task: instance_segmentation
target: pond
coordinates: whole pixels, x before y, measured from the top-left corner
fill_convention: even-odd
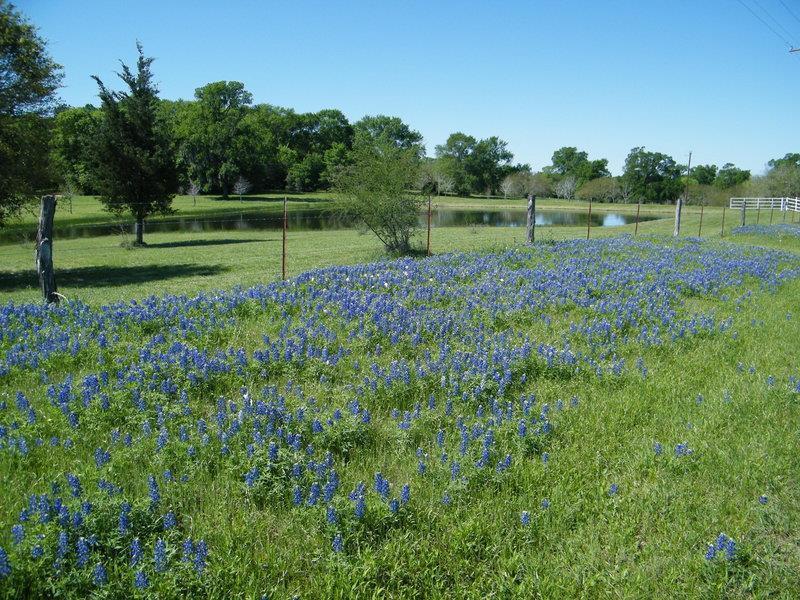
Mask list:
[[[146,222],[145,229],[146,233],[184,231],[192,232],[219,231],[280,230],[282,226],[282,214],[271,212],[247,211],[197,217],[169,217]],[[432,211],[432,227],[478,226],[501,227],[526,227],[526,217],[525,210],[459,210],[440,208]],[[327,209],[301,209],[288,212],[288,226],[290,230],[299,231],[326,230],[352,228],[353,222]],[[131,222],[59,226],[56,218],[54,239],[67,239],[84,238],[133,232]],[[587,212],[542,210],[536,212],[536,226],[586,226],[588,222]],[[620,213],[592,213],[592,227],[615,227],[635,222],[635,216]],[[0,241],[18,241],[24,234],[17,230],[0,231]],[[419,216],[420,227],[426,227],[427,214],[422,212]],[[33,227],[24,236],[28,241],[35,238]],[[641,216],[640,222],[656,218]]]

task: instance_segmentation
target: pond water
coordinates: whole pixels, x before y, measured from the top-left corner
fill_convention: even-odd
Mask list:
[[[280,230],[282,226],[282,213],[249,211],[199,217],[172,217],[146,222],[145,229],[146,233],[182,231],[196,232],[217,231]],[[526,227],[526,212],[522,210],[469,210],[435,209],[432,213],[432,227],[476,226],[503,227]],[[324,230],[353,228],[353,222],[327,209],[302,209],[288,212],[288,226],[290,230],[298,231]],[[134,226],[130,222],[59,226],[56,219],[54,239],[84,238],[132,232]],[[536,213],[536,226],[587,226],[588,214],[584,212],[543,210]],[[635,216],[620,213],[592,213],[592,227],[615,227],[635,222]],[[0,231],[0,241],[18,240],[24,235],[18,230]],[[426,227],[427,213],[421,213],[419,217],[420,227]],[[23,236],[31,241],[36,237],[33,228]],[[655,218],[641,216],[641,222]]]

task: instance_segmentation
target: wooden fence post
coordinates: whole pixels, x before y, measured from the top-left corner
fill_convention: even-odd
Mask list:
[[[287,234],[288,223],[287,214],[287,199],[285,195],[283,206],[283,222],[282,245],[282,280],[286,281],[286,256]]]
[[[774,205],[772,205],[772,201],[771,200],[770,215],[770,225],[774,224],[773,223],[773,217],[774,209]]]
[[[701,204],[701,209],[699,226],[698,237],[702,237],[702,225],[703,221],[704,205]]]
[[[535,240],[535,228],[536,198],[535,194],[529,194],[528,197],[527,212],[526,235],[526,244],[531,245]]]
[[[592,204],[592,199],[590,196],[589,203],[588,213],[587,232],[587,240],[591,239],[590,238],[591,226]]]
[[[721,238],[724,237],[724,230],[725,218],[726,210],[727,206],[723,206],[723,211],[721,229]]]
[[[746,200],[742,198],[741,215],[741,226],[744,227],[746,222]]]
[[[44,300],[48,303],[58,303],[59,299],[55,279],[53,264],[53,223],[56,204],[56,198],[53,194],[41,197],[41,206],[38,230],[36,240],[36,267]]]
[[[641,201],[639,200],[637,203],[637,209],[636,216],[635,229],[634,236],[638,235],[639,218],[640,212]]]
[[[759,224],[760,220],[760,199],[758,199],[757,202],[757,219],[756,224]]]

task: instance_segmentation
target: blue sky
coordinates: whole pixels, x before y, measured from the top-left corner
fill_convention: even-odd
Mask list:
[[[694,163],[733,163],[759,173],[767,160],[800,148],[800,52],[790,56],[786,42],[800,44],[800,0],[658,0],[457,2],[404,0],[388,1],[203,1],[23,0],[16,3],[48,41],[52,56],[66,68],[62,99],[73,106],[96,102],[96,86],[89,76],[96,73],[114,88],[118,58],[133,63],[137,38],[143,43],[146,54],[157,58],[153,68],[164,98],[191,98],[196,87],[222,79],[243,81],[255,100],[307,111],[338,107],[353,121],[368,113],[398,115],[423,134],[429,153],[451,133],[460,130],[480,138],[496,134],[507,141],[517,160],[541,169],[559,146],[572,145],[588,151],[591,158],[608,157],[612,171],[618,173],[633,145],[664,152],[684,163],[691,149]],[[769,29],[741,4],[747,4],[773,28]]]

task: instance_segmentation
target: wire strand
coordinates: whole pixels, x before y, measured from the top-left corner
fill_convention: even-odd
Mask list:
[[[792,46],[790,41],[782,35],[763,18],[757,13],[747,4],[742,0],[737,0],[737,2],[745,8],[757,19],[773,33],[779,39],[787,45],[791,50]]]

